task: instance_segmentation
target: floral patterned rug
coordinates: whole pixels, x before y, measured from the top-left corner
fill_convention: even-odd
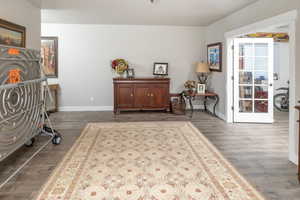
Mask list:
[[[139,123],[101,123],[89,124],[85,129],[80,137],[51,176],[40,192],[37,200],[260,200],[264,199],[232,166],[206,138],[189,122],[141,122]]]

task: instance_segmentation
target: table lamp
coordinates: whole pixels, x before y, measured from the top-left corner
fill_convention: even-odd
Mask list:
[[[208,76],[210,72],[209,66],[208,64],[203,62],[199,62],[198,64],[197,62],[196,73],[197,75],[200,83],[202,84],[206,84],[208,77]]]

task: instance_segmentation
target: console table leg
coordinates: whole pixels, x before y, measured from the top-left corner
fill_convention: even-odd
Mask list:
[[[204,97],[204,111],[207,112],[207,97]]]
[[[215,102],[213,112],[214,116],[218,116],[216,114],[216,107],[219,102],[219,96],[215,96],[216,101]]]
[[[193,116],[194,108],[192,102],[192,98],[189,98],[189,102],[191,111],[191,118]]]

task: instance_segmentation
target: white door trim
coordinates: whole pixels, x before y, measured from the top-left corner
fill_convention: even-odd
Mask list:
[[[225,38],[232,38],[251,33],[258,32],[265,29],[266,27],[269,28],[275,27],[284,26],[293,22],[297,20],[298,12],[297,10],[293,10],[283,14],[275,16],[271,18],[266,19],[252,24],[248,25],[242,27],[225,33]]]
[[[296,59],[295,55],[296,49],[296,22],[298,15],[298,10],[293,10],[286,13],[267,19],[230,31],[225,34],[227,49],[227,79],[226,84],[227,90],[226,102],[227,100],[226,109],[226,115],[228,123],[233,123],[233,113],[232,109],[233,103],[233,79],[232,81],[233,73],[233,52],[232,47],[233,43],[233,39],[242,35],[250,33],[257,32],[261,31],[267,28],[277,27],[287,25],[289,26],[290,42],[289,41],[290,57],[290,99],[289,130],[289,158],[291,162],[298,163],[297,154],[298,149],[295,142],[297,137],[295,132],[297,125],[296,121],[297,113],[294,107],[296,104],[296,93],[295,89],[296,83],[295,78],[296,72],[295,74]]]

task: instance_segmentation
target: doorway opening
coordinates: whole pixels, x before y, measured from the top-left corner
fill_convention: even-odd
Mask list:
[[[287,13],[246,26],[226,33],[225,36],[227,40],[227,96],[226,115],[228,123],[240,122],[263,123],[271,123],[285,116],[289,125],[289,158],[292,162],[296,163],[298,159],[297,154],[298,149],[295,141],[296,135],[295,131],[297,126],[296,119],[297,114],[294,108],[296,104],[295,93],[295,53],[296,29],[297,11],[295,10]],[[239,67],[240,60],[236,56],[243,56],[240,52],[244,51],[237,45],[242,45],[242,49],[247,45],[245,37],[247,35],[253,48],[249,50],[255,53],[253,54],[247,52],[248,57],[254,56],[253,62],[258,62],[262,60],[259,56],[255,56],[256,51],[255,46],[259,46],[259,42],[255,41],[258,37],[250,38],[249,35],[254,35],[260,33],[284,33],[288,35],[288,41],[284,45],[276,44],[279,42],[275,42],[272,36],[273,44],[267,42],[267,37],[261,38],[266,50],[268,48],[268,67],[260,68],[260,66],[252,63],[252,68],[247,74],[242,71],[237,72],[233,69]],[[289,97],[289,106],[288,104],[289,113],[280,111],[274,108],[274,104],[279,103],[274,101],[274,95],[285,92],[281,90],[278,91],[279,88],[289,88],[289,93],[285,95]],[[240,82],[240,78],[246,82],[249,81],[252,83],[251,87],[244,87],[243,82]],[[256,113],[257,107],[260,112],[262,111],[268,114],[262,117]],[[284,49],[287,49],[283,55],[280,51]],[[285,64],[281,64],[284,60],[288,60]],[[252,115],[247,116],[251,111]],[[287,58],[282,57],[287,54]],[[283,104],[282,108],[287,107]],[[260,70],[263,70],[259,73],[256,73]],[[248,93],[253,96],[247,96]],[[239,111],[248,111],[244,113]],[[239,112],[240,116],[235,114]],[[241,98],[245,95],[246,98]],[[287,83],[286,78],[289,82]],[[285,29],[284,31],[280,29]]]

